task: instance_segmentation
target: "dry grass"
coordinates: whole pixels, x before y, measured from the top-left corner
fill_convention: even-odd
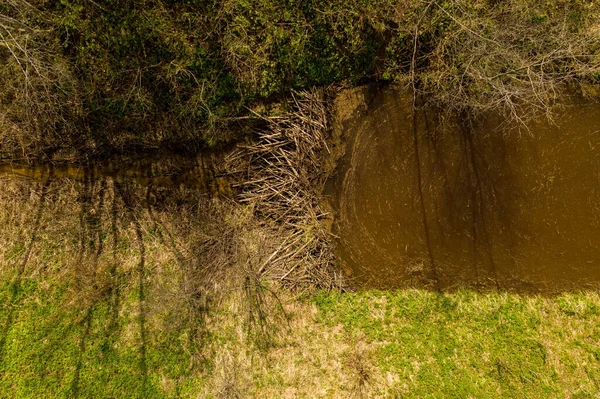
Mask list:
[[[133,183],[109,178],[96,179],[90,176],[81,181],[45,178],[43,182],[33,182],[23,179],[3,178],[1,200],[4,205],[0,221],[4,227],[0,255],[2,276],[6,279],[42,278],[48,281],[64,281],[69,291],[67,305],[87,309],[123,290],[138,290],[139,301],[144,302],[149,321],[155,315],[172,329],[194,326],[201,327],[203,315],[214,295],[219,292],[224,278],[237,263],[237,253],[233,243],[240,227],[222,220],[231,212],[227,204],[217,203],[208,196],[194,190],[141,187]],[[200,332],[190,331],[192,339]]]
[[[0,277],[11,284],[6,302],[0,310],[4,318],[0,335],[0,355],[14,356],[9,337],[23,325],[28,302],[51,307],[35,322],[49,326],[42,342],[53,341],[53,328],[64,328],[66,315],[76,315],[66,323],[67,331],[76,330],[74,367],[75,373],[52,388],[37,386],[37,392],[57,392],[52,389],[77,390],[87,385],[84,357],[93,352],[98,335],[111,343],[107,354],[122,350],[131,351],[137,356],[134,375],[140,375],[142,388],[128,387],[115,389],[150,389],[153,379],[166,392],[194,380],[189,396],[212,396],[225,398],[272,397],[281,394],[285,397],[346,396],[337,392],[364,393],[369,379],[363,350],[355,351],[339,329],[323,329],[316,322],[317,308],[279,289],[279,280],[267,280],[256,270],[286,238],[274,236],[269,226],[256,221],[253,208],[213,199],[195,190],[143,187],[130,180],[87,177],[82,180],[42,178],[41,182],[23,178],[2,178],[0,223],[5,227],[0,235]],[[177,361],[188,377],[168,377],[170,363],[153,364],[155,350],[181,354]],[[68,340],[58,350],[71,351]],[[353,383],[357,374],[365,383]],[[37,288],[28,292],[31,283]]]
[[[598,29],[599,24],[597,4],[580,1],[558,1],[550,8],[533,1],[507,1],[502,3],[483,1],[463,2],[459,1],[441,2],[433,0],[424,3],[412,32],[414,47],[409,76],[399,76],[399,80],[409,79],[418,92],[445,110],[462,112],[466,110],[478,116],[487,112],[502,113],[509,119],[526,123],[532,116],[542,114],[551,119],[554,114],[554,106],[563,102],[569,91],[593,94],[587,87],[595,84],[600,73]]]
[[[210,377],[210,383],[203,395],[209,396],[213,393],[233,392],[241,397],[326,398],[371,397],[370,378],[366,373],[379,374],[378,368],[371,357],[365,356],[369,352],[370,345],[361,341],[358,349],[354,347],[350,337],[339,327],[327,328],[317,322],[318,310],[314,305],[283,294],[282,299],[286,313],[289,317],[289,324],[279,324],[279,330],[273,337],[273,343],[269,349],[258,351],[248,349],[254,347],[254,343],[234,321],[239,315],[239,309],[233,300],[226,312],[212,322],[219,326],[219,331],[230,331],[226,345],[219,345],[214,348],[217,359],[214,372]]]

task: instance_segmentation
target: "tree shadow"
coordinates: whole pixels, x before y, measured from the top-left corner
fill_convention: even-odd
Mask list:
[[[98,286],[97,275],[99,259],[103,252],[104,244],[102,217],[105,210],[105,198],[107,190],[107,183],[105,178],[96,179],[91,169],[85,169],[82,189],[78,198],[81,204],[79,216],[80,226],[80,237],[77,266],[83,265],[85,258],[91,258],[89,262],[89,270],[76,270],[76,277],[83,280],[79,284],[91,286],[94,292],[102,289]],[[83,332],[80,337],[78,347],[79,351],[70,390],[73,397],[80,397],[80,379],[87,340],[89,336],[94,311],[96,307],[106,297],[102,291],[92,297],[92,301],[88,304],[85,316],[81,323],[83,327]],[[95,186],[99,186],[97,192]]]
[[[160,187],[157,199],[150,170],[149,186],[127,176],[104,176],[101,171],[89,167],[77,170],[76,177],[54,175],[44,181],[39,201],[32,203],[36,209],[26,227],[26,238],[13,283],[10,287],[7,317],[0,339],[0,362],[10,344],[10,330],[18,316],[22,280],[28,263],[34,263],[40,227],[45,223],[44,210],[50,206],[57,212],[52,226],[60,234],[47,236],[53,252],[45,251],[44,255],[62,261],[67,253],[67,266],[43,271],[60,274],[60,280],[52,275],[42,275],[40,281],[59,293],[48,302],[43,300],[44,311],[51,311],[41,317],[35,333],[43,339],[35,350],[35,355],[40,361],[38,368],[41,377],[61,355],[69,357],[71,367],[63,382],[71,397],[86,396],[91,370],[86,370],[92,352],[97,351],[103,356],[115,348],[125,323],[131,323],[139,342],[134,343],[132,349],[137,352],[134,378],[138,381],[140,396],[151,395],[153,388],[148,376],[153,362],[149,355],[152,336],[151,312],[162,311],[161,304],[150,296],[155,288],[148,278],[155,266],[149,257],[148,235],[158,234],[162,247],[172,252],[174,269],[164,268],[166,273],[174,272],[177,284],[164,300],[172,302],[169,309],[181,323],[175,328],[185,328],[189,348],[197,349],[205,332],[205,316],[214,287],[208,285],[214,281],[211,258],[222,250],[218,227],[213,234],[206,234],[205,227],[213,228],[213,220],[207,224],[201,220],[205,213],[210,216],[210,194],[205,186],[200,190],[187,187]],[[137,318],[123,317],[121,309],[130,302],[136,308]],[[202,359],[197,351],[190,360],[190,369]],[[60,190],[48,190],[52,181],[60,179]],[[210,168],[201,164],[202,173],[210,173]],[[54,245],[61,245],[58,253]],[[131,291],[136,298],[128,297]]]
[[[113,191],[110,214],[110,230],[112,251],[111,249],[112,257],[108,272],[109,284],[107,293],[110,305],[110,317],[107,329],[106,338],[102,349],[107,350],[110,345],[110,341],[109,337],[113,336],[117,331],[119,324],[119,314],[121,305],[118,269],[118,247],[119,241],[118,218],[118,207],[115,182],[113,180]]]
[[[144,243],[141,225],[139,219],[139,215],[134,203],[132,191],[126,180],[123,184],[114,180],[114,186],[118,194],[121,198],[130,217],[135,231],[135,237],[139,252],[139,260],[137,265],[138,281],[138,317],[140,340],[141,341],[139,366],[142,377],[142,395],[145,395],[148,390],[148,376],[147,353],[147,337],[146,316],[147,318],[145,285],[146,275],[146,247]]]
[[[79,341],[78,348],[77,362],[76,362],[73,380],[72,379],[70,390],[72,397],[80,397],[80,380],[81,372],[83,364],[83,358],[86,351],[86,342],[90,334],[91,325],[94,308],[90,307],[87,311],[83,321],[84,328]]]
[[[415,103],[412,110],[412,134],[414,153],[416,177],[417,181],[417,192],[422,222],[422,230],[424,235],[424,239],[427,251],[431,274],[435,290],[439,292],[441,291],[440,279],[433,249],[429,223],[425,201],[423,182],[422,161],[421,156],[418,130],[419,126],[418,120],[419,112],[418,114],[417,104]],[[415,100],[419,100],[418,96]]]
[[[510,194],[515,192],[513,178],[507,170],[501,169],[506,163],[507,149],[503,137],[482,135],[484,130],[467,111],[449,117],[441,111],[425,107],[414,112],[413,141],[416,163],[417,191],[423,222],[423,236],[430,262],[439,269],[437,275],[432,271],[433,277],[441,281],[436,288],[448,289],[455,285],[467,284],[501,288],[495,249],[501,243],[511,248],[511,237],[513,212]],[[424,127],[426,134],[419,134],[414,126]]]
[[[33,248],[38,238],[38,234],[41,227],[41,222],[46,201],[49,189],[53,180],[51,171],[43,180],[42,186],[36,212],[34,217],[32,230],[28,242],[25,247],[25,251],[17,267],[15,276],[9,286],[10,298],[8,302],[8,314],[5,322],[0,334],[0,364],[3,364],[4,360],[6,343],[9,334],[14,322],[16,310],[21,299],[20,296],[22,292],[22,279],[31,256]]]
[[[151,184],[146,191],[147,214],[154,225],[154,231],[162,244],[174,255],[178,270],[176,291],[169,293],[184,306],[177,310],[179,314],[176,323],[187,330],[188,346],[192,347],[202,342],[206,329],[206,316],[211,299],[209,292],[210,282],[217,278],[218,268],[212,267],[215,260],[210,257],[210,250],[218,243],[218,239],[208,236],[197,241],[193,239],[182,244],[178,242],[178,233],[160,219],[156,212],[166,211],[173,215],[181,214],[178,207],[182,205],[177,199],[178,203],[173,209],[163,203],[163,209],[155,209],[156,199],[162,196]],[[185,207],[189,201],[190,208],[182,212],[197,215],[200,209],[208,208],[209,204],[194,195],[192,202],[187,199],[182,200]],[[185,226],[185,230],[203,230],[199,223]],[[202,173],[206,173],[203,169]]]

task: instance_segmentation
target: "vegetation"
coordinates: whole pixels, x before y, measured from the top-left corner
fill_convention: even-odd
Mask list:
[[[69,154],[99,156],[108,152],[157,149],[163,147],[197,150],[242,137],[256,122],[247,109],[274,102],[295,90],[333,84],[351,84],[377,79],[410,84],[441,105],[478,112],[493,109],[521,118],[524,107],[546,109],[554,102],[563,83],[576,87],[598,81],[599,5],[585,0],[567,0],[555,2],[470,0],[466,1],[282,1],[277,0],[175,1],[7,0],[0,5],[0,57],[6,65],[0,73],[0,97],[3,107],[1,144],[2,158],[44,157],[65,158]]]
[[[331,327],[341,323],[348,338],[367,345],[363,353],[364,384],[371,394],[366,396],[418,398],[425,397],[463,397],[510,398],[514,397],[591,398],[600,391],[598,383],[600,368],[598,339],[600,333],[594,321],[600,310],[598,292],[564,294],[554,298],[497,293],[485,294],[462,290],[452,293],[439,294],[417,290],[406,290],[393,292],[368,292],[340,295],[322,294],[314,299],[320,310],[319,319]]]
[[[113,397],[118,396],[157,397],[170,396],[204,387],[202,372],[211,368],[210,343],[219,338],[207,329],[208,309],[218,308],[218,302],[240,294],[249,303],[257,303],[250,311],[261,311],[262,301],[253,300],[266,295],[246,264],[253,258],[252,249],[242,243],[259,233],[251,228],[249,212],[226,211],[225,204],[212,203],[196,190],[169,190],[157,188],[149,191],[130,180],[96,180],[87,175],[82,181],[58,183],[46,174],[41,183],[24,180],[3,180],[0,245],[0,391],[2,397]],[[247,325],[253,326],[266,320],[263,313],[248,320]]]

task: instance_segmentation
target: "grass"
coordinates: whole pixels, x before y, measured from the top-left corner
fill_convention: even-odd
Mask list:
[[[14,308],[2,308],[1,319],[13,321],[3,325],[2,371],[0,375],[0,390],[2,397],[32,398],[45,397],[133,397],[153,398],[173,397],[202,383],[200,379],[186,378],[190,362],[189,355],[177,344],[183,334],[161,332],[158,336],[151,330],[144,336],[139,314],[122,311],[115,322],[114,309],[107,303],[98,304],[92,308],[65,310],[65,295],[56,288],[57,284],[47,291],[35,283],[24,287]],[[136,307],[134,300],[124,300],[124,308]],[[2,295],[6,295],[7,288],[3,286]]]
[[[329,326],[342,325],[347,336],[358,337],[372,348],[373,364],[381,370],[373,379],[373,393],[386,397],[457,397],[496,398],[521,397],[597,397],[600,393],[600,359],[599,355],[600,329],[597,322],[600,313],[598,293],[565,294],[552,298],[501,293],[480,293],[464,290],[452,293],[440,294],[417,290],[406,290],[393,292],[366,291],[361,293],[337,295],[322,294],[314,298],[320,312],[319,320]]]
[[[288,298],[283,302],[291,324],[279,323],[273,331],[273,342],[266,348],[260,348],[244,326],[242,301],[232,297],[211,314],[204,363],[194,366],[185,333],[151,327],[143,334],[135,294],[124,295],[117,323],[110,303],[99,303],[92,308],[65,310],[66,290],[57,282],[29,280],[23,283],[12,307],[3,306],[1,312],[3,344],[0,367],[0,391],[3,397],[157,397],[305,397],[502,398],[594,398],[600,393],[600,328],[597,323],[600,312],[600,298],[597,293],[564,294],[556,298],[531,297],[501,293],[477,293],[467,290],[445,294],[414,290],[384,292],[372,291],[345,294],[324,292],[305,298]],[[7,303],[13,289],[6,282],[1,288],[2,302]]]

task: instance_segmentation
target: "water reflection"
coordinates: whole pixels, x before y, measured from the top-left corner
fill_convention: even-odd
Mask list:
[[[93,180],[112,179],[119,182],[128,182],[147,187],[159,187],[195,189],[218,196],[231,196],[228,184],[215,167],[221,160],[221,156],[217,154],[209,154],[192,157],[178,156],[174,154],[169,154],[163,157],[135,158],[126,158],[122,157],[109,159],[101,163],[85,164],[67,163],[34,165],[4,162],[0,164],[0,176],[7,177],[24,177],[39,181],[46,178],[57,179],[65,178],[83,182]]]
[[[547,291],[599,286],[600,278],[600,248],[598,244],[600,209],[600,106],[591,104],[568,108],[560,116],[558,125],[541,122],[532,123],[528,132],[509,131],[502,120],[493,116],[474,121],[466,115],[441,118],[439,114],[427,109],[412,113],[412,98],[395,89],[386,89],[376,93],[368,108],[344,123],[350,146],[341,172],[328,193],[334,197],[338,213],[338,254],[358,286],[383,288],[426,285],[435,288],[448,288],[463,285],[506,288],[527,291]]]

